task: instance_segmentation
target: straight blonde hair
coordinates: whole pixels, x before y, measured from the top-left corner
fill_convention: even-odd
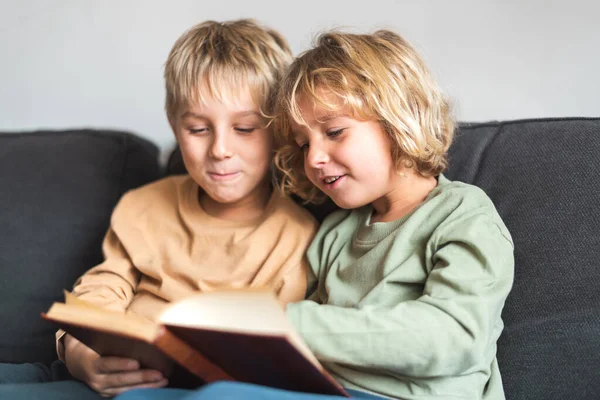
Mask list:
[[[178,39],[171,50],[165,65],[164,74],[166,93],[165,110],[172,127],[184,109],[191,103],[203,103],[208,96],[223,101],[237,100],[240,88],[249,87],[252,98],[259,107],[264,117],[272,116],[275,91],[283,73],[292,60],[292,53],[285,39],[278,32],[260,25],[249,18],[224,22],[206,21],[191,28]]]

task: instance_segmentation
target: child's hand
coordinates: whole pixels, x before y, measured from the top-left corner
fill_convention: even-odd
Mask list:
[[[82,381],[103,396],[108,397],[114,396],[128,390],[136,388],[157,388],[167,386],[168,380],[157,370],[140,369],[138,361],[126,358],[110,357],[103,357],[73,337],[67,334],[64,339],[66,365],[72,376]]]

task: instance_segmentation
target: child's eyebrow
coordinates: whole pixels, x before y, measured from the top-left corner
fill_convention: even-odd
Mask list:
[[[256,116],[261,117],[261,116],[260,112],[252,110],[248,110],[250,111],[241,111],[237,113],[234,114],[235,117]],[[203,119],[206,117],[204,115],[190,111],[185,111],[181,116],[181,118],[194,117],[192,118]]]
[[[238,117],[253,116],[255,116],[262,117],[261,113],[257,111],[252,110],[250,111],[243,111],[236,114],[234,114]]]
[[[181,118],[186,118],[190,117],[198,119],[204,119],[204,116],[200,114],[189,111],[185,111],[181,116]]]
[[[259,117],[263,116],[258,111],[250,110],[248,111],[241,111],[237,113],[234,114],[234,117],[240,118],[238,117],[255,116]],[[181,116],[182,120],[189,117],[199,119],[206,119],[206,116],[203,115],[192,111],[185,111]]]
[[[340,118],[349,117],[347,114],[341,113],[328,113],[330,114],[325,114],[315,119],[320,123],[324,123],[334,119]]]

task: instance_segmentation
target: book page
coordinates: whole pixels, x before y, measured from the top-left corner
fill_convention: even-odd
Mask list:
[[[159,318],[159,322],[166,325],[217,330],[228,332],[278,336],[285,337],[306,358],[318,368],[323,369],[319,362],[286,317],[284,309],[273,292],[262,289],[230,289],[193,295],[169,306]]]
[[[293,329],[286,317],[283,308],[273,293],[265,290],[249,289],[232,289],[226,290],[196,294],[168,306],[159,318],[159,322],[163,324],[191,327],[200,327],[235,332],[280,335],[284,335]]]

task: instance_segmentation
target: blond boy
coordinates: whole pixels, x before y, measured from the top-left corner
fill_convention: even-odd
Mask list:
[[[114,211],[103,246],[106,261],[89,271],[76,282],[73,292],[81,298],[110,309],[135,313],[154,320],[166,304],[198,291],[209,291],[227,287],[271,287],[284,304],[304,298],[307,272],[304,253],[316,229],[316,223],[310,214],[272,188],[271,179],[273,141],[269,117],[272,113],[273,93],[280,76],[292,59],[287,43],[278,33],[262,27],[249,19],[222,23],[208,21],[193,27],[178,39],[170,53],[165,68],[166,96],[166,113],[180,148],[189,175],[169,177],[130,192],[123,197]],[[112,396],[132,388],[166,386],[169,380],[158,371],[142,369],[136,360],[100,356],[67,334],[59,331],[57,349],[72,375],[103,395]]]

